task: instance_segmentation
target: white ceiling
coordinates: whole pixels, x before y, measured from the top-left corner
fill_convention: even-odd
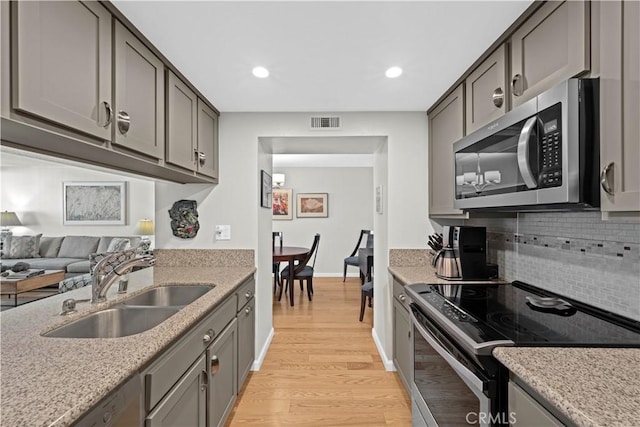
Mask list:
[[[532,1],[289,1],[146,1],[112,0],[115,4],[198,89],[222,112],[268,112],[425,111],[481,55],[528,6]],[[272,73],[268,79],[256,79],[250,72],[257,65],[265,66]],[[395,80],[384,77],[385,69],[395,65],[404,68],[404,74]]]

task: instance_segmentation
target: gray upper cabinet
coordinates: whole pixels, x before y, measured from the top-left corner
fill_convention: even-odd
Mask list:
[[[638,140],[640,130],[640,2],[631,1],[609,1],[600,3],[600,84],[601,162],[602,170],[601,209],[606,215],[623,213],[640,212],[640,144]]]
[[[511,99],[512,107],[516,107],[558,83],[587,71],[590,67],[590,28],[589,23],[590,3],[582,1],[567,1],[563,2],[549,1],[544,4],[511,35]]]
[[[136,152],[141,153],[156,159],[164,159],[164,64],[140,41],[120,23],[116,20],[115,31],[115,60],[114,69],[115,91],[114,114],[114,137],[112,143]]]
[[[197,156],[197,171],[202,174],[217,180],[218,176],[218,116],[216,112],[210,108],[200,99],[198,99],[197,130],[198,141]]]
[[[197,141],[197,134],[198,100],[197,95],[172,72],[168,72],[167,85],[167,133],[166,162],[193,171],[196,167]]]
[[[464,95],[463,85],[459,85],[453,92],[437,105],[428,117],[429,125],[429,216],[460,217],[465,214],[460,210],[454,209],[453,204],[454,197],[453,144],[464,136]]]
[[[507,110],[506,56],[506,45],[502,45],[494,52],[465,79],[466,106],[466,132],[470,133],[487,123],[503,115]]]
[[[21,1],[12,3],[13,24],[12,28],[13,108],[104,140],[111,139],[110,116],[108,112],[111,107],[111,28],[112,16],[105,8],[95,1],[37,2]]]

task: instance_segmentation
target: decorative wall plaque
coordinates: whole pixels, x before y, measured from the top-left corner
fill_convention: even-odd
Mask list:
[[[174,236],[185,239],[194,238],[197,234],[200,227],[198,219],[197,206],[197,202],[194,200],[180,200],[175,202],[169,212],[171,219],[171,227]]]

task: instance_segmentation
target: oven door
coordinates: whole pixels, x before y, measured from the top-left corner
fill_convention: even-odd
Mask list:
[[[413,417],[423,419],[427,426],[467,426],[471,425],[490,426],[495,424],[497,402],[492,401],[491,395],[496,389],[495,381],[488,379],[443,333],[420,312],[415,313],[416,308],[412,306],[414,372],[412,388],[412,395],[415,407],[419,412],[420,417]]]

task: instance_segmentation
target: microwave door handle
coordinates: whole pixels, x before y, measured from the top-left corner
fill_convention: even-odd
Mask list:
[[[533,130],[537,122],[537,117],[535,116],[527,120],[520,134],[519,141],[518,139],[517,154],[518,166],[522,177],[527,187],[531,189],[537,187],[537,183],[531,171],[529,159],[529,144]]]
[[[484,382],[465,367],[449,353],[436,337],[435,337],[423,326],[419,322],[411,312],[410,314],[413,324],[417,329],[420,334],[431,346],[451,367],[470,388],[478,398],[483,398],[484,386]]]

